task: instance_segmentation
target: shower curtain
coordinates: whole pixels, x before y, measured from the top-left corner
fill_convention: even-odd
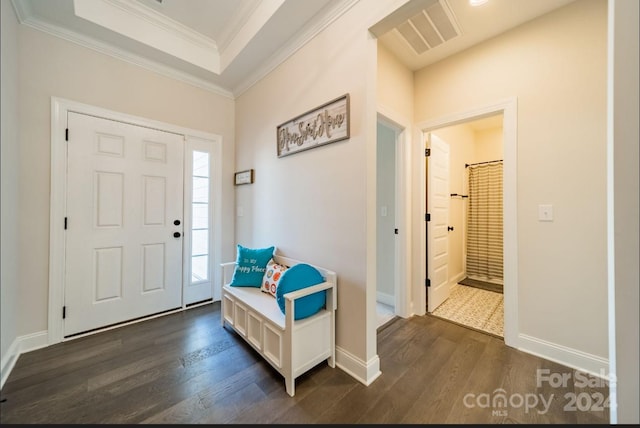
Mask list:
[[[468,186],[467,235],[467,255],[466,264],[467,276],[471,278],[503,284],[503,168],[502,161],[468,166]]]

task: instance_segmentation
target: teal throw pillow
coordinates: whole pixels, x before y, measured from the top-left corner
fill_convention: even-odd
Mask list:
[[[237,254],[236,265],[230,286],[236,286],[253,287],[260,288],[267,264],[272,257],[275,247],[260,248],[254,249],[245,247],[241,245],[237,245]]]
[[[290,267],[283,273],[276,290],[276,300],[282,312],[285,313],[285,303],[284,294],[324,282],[325,280],[321,273],[315,268],[307,264],[301,263]],[[295,309],[294,319],[296,320],[305,318],[313,315],[325,306],[326,290],[324,290],[301,298],[295,301]]]

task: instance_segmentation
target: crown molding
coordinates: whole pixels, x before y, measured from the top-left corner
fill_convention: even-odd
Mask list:
[[[142,57],[101,41],[95,39],[44,21],[34,17],[28,0],[11,0],[20,23],[35,29],[143,68],[172,79],[177,80],[228,98],[235,99],[261,80],[347,11],[360,0],[341,0],[325,10],[322,16],[315,20],[314,24],[297,33],[288,43],[284,45],[272,56],[270,60],[259,67],[231,91],[211,82],[175,68]],[[119,0],[106,0],[110,1],[121,1]],[[245,13],[245,19],[249,19]]]
[[[245,3],[240,10],[239,10],[225,27],[216,41],[218,44],[218,48],[220,52],[224,52],[231,42],[238,34],[246,24],[259,6],[261,3],[248,4],[250,3]]]
[[[225,97],[233,99],[234,97],[231,91],[200,78],[193,75],[131,53],[111,45],[75,32],[41,20],[32,16],[29,7],[23,7],[24,1],[12,0],[15,9],[21,24],[93,50],[143,68],[172,79],[180,81]]]
[[[73,11],[76,16],[86,20],[136,41],[159,50],[216,74],[220,75],[220,54],[214,41],[134,0],[73,0]]]
[[[310,26],[299,32],[286,44],[281,47],[271,58],[268,62],[264,63],[233,89],[234,98],[237,98],[265,77],[277,67],[285,61],[322,31],[356,4],[360,0],[341,0],[331,7],[326,9],[321,17],[314,20],[314,25]]]
[[[174,20],[139,2],[132,0],[99,0],[119,8],[128,13],[140,19],[147,21],[166,32],[173,33],[177,37],[206,49],[218,51],[218,47],[216,41],[202,34],[179,22]]]

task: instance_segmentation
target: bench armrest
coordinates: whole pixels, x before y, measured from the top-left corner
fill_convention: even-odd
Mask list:
[[[335,283],[326,281],[325,282],[304,288],[284,294],[283,296],[285,300],[285,331],[287,335],[290,335],[293,329],[295,308],[295,300],[324,290],[327,290],[327,294],[325,302],[326,310],[332,314],[332,330],[333,328],[333,312],[337,310],[336,300]]]
[[[221,287],[225,285],[230,283],[233,277],[233,274],[235,270],[236,262],[234,261],[232,262],[226,262],[221,264],[220,267],[221,265],[222,276]]]
[[[307,287],[294,291],[284,294],[283,296],[285,300],[295,300],[305,296],[310,295],[323,290],[329,289],[334,287],[334,284],[331,282],[324,282],[311,286]]]

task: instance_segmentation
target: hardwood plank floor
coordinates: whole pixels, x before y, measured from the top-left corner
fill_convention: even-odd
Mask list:
[[[378,350],[382,375],[369,386],[365,386],[337,367],[333,369],[323,362],[296,380],[296,396],[286,395],[283,378],[231,330],[220,326],[220,304],[216,303],[69,341],[21,355],[1,391],[0,424],[389,424],[455,424],[550,423],[610,424],[608,407],[600,406],[608,396],[608,387],[601,379],[582,376],[572,369],[505,346],[501,339],[430,316],[397,319],[378,329]]]

